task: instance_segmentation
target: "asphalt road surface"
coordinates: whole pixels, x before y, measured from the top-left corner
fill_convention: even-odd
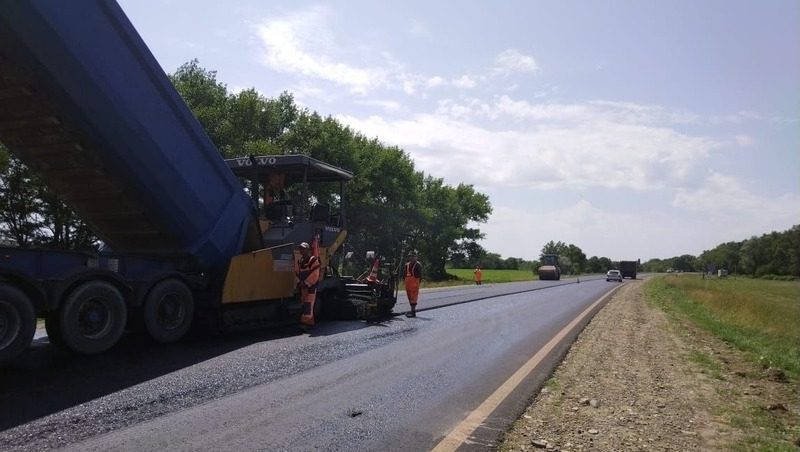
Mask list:
[[[571,279],[558,282],[534,282],[460,287],[423,291],[417,318],[398,316],[384,323],[325,322],[307,336],[291,330],[194,339],[164,347],[128,338],[108,354],[85,357],[66,356],[40,339],[15,368],[0,369],[0,450],[40,450],[65,447],[73,451],[138,450],[431,450],[469,417],[562,329],[617,284],[599,280]],[[481,419],[480,426],[465,437],[461,449],[481,449],[495,443],[526,406],[535,389],[545,380],[578,330],[570,332],[545,359]],[[407,301],[399,302],[395,312],[407,310]]]

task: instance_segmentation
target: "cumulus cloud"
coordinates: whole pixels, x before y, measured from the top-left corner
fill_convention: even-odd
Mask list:
[[[257,27],[257,33],[263,46],[263,63],[274,70],[324,80],[348,87],[353,93],[364,93],[376,87],[386,85],[388,73],[384,67],[360,67],[337,60],[344,52],[333,45],[334,40],[327,30],[326,23],[329,10],[320,6],[296,14],[266,22]]]
[[[800,195],[794,194],[787,194],[776,197],[767,197],[760,194],[758,184],[746,183],[735,177],[710,170],[702,186],[693,190],[685,189],[679,190],[673,200],[672,205],[679,208],[695,212],[701,212],[705,215],[717,215],[735,218],[751,217],[767,219],[768,222],[777,221],[790,224],[800,217]]]
[[[528,205],[517,206],[499,205],[495,207],[487,223],[479,226],[486,235],[483,246],[506,257],[522,257],[528,259],[537,259],[543,245],[550,240],[564,241],[581,247],[588,257],[593,255],[608,257],[614,260],[626,260],[630,259],[672,256],[676,249],[693,250],[692,244],[665,243],[654,238],[671,235],[679,223],[676,219],[664,214],[638,215],[607,211],[599,208],[584,199],[572,204],[544,212],[540,210],[532,211]],[[508,237],[526,237],[522,247],[518,242],[507,240]],[[536,197],[547,197],[546,192],[531,193],[531,198],[535,203]]]
[[[671,210],[657,205],[634,212],[604,209],[586,200],[581,200],[556,208],[531,210],[530,204],[506,205],[496,203],[488,222],[479,226],[485,234],[484,247],[507,257],[537,258],[542,246],[549,240],[559,240],[580,246],[587,255],[605,256],[613,260],[663,258],[684,254],[696,255],[721,243],[741,240],[773,230],[786,230],[796,223],[800,210],[800,196],[787,195],[773,199],[743,192],[740,184],[730,177],[716,174],[710,176],[708,186],[681,199],[686,204]],[[548,204],[541,201],[552,195],[548,191],[532,190],[526,196],[533,203]],[[525,237],[524,246],[508,237]],[[761,203],[765,208],[754,210],[754,203]],[[719,187],[730,191],[721,195]],[[744,194],[744,202],[736,202]],[[709,202],[701,201],[706,196]],[[715,214],[724,210],[724,215]]]
[[[734,137],[736,142],[738,146],[743,147],[747,147],[751,146],[754,142],[753,138],[747,135],[743,134],[739,134]]]
[[[370,136],[376,136],[387,143],[405,148],[424,171],[443,176],[454,181],[464,181],[475,184],[490,183],[502,186],[549,188],[586,188],[597,187],[648,190],[684,185],[703,177],[697,165],[722,144],[710,138],[689,135],[667,125],[648,123],[635,114],[629,122],[621,121],[619,111],[590,104],[558,105],[533,105],[503,96],[491,104],[475,99],[457,102],[452,100],[440,101],[435,113],[414,115],[403,119],[389,120],[376,116],[365,118],[340,116],[341,121]],[[477,121],[483,118],[497,119],[489,123]],[[519,120],[519,124],[509,124],[508,118]],[[483,170],[478,175],[473,169],[477,166]]]
[[[467,89],[473,88],[478,84],[474,78],[467,75],[463,75],[460,77],[452,80],[452,85],[458,88]]]
[[[439,76],[435,76],[428,78],[425,83],[427,87],[431,88],[441,86],[446,84],[446,80],[443,78]]]
[[[503,74],[520,73],[530,73],[539,71],[540,69],[533,57],[522,53],[516,49],[507,49],[496,56],[493,69],[497,73]]]
[[[378,107],[387,111],[393,112],[402,111],[402,104],[396,101],[388,100],[381,100],[375,99],[373,100],[357,100],[353,102],[359,105],[372,106]]]

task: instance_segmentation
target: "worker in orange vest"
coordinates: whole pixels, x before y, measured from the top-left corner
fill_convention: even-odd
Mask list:
[[[302,242],[298,247],[301,253],[301,257],[298,263],[296,275],[300,289],[300,294],[302,306],[302,312],[300,321],[302,329],[307,330],[314,326],[315,322],[314,315],[314,308],[317,284],[320,277],[320,262],[318,257],[312,254],[310,245],[306,242]]]
[[[481,285],[482,283],[482,273],[480,265],[478,265],[475,270],[474,273],[474,277],[476,285]]]
[[[408,317],[416,317],[416,310],[422,273],[422,265],[417,259],[417,253],[413,251],[409,253],[409,259],[406,263],[404,269],[404,281],[406,294],[410,304],[411,311],[405,315]]]

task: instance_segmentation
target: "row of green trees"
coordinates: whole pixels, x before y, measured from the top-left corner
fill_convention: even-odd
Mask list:
[[[667,259],[653,259],[643,264],[645,271],[663,272],[672,269],[676,271],[713,271],[717,269],[724,269],[732,273],[742,274],[758,277],[765,277],[771,275],[800,277],[800,225],[796,225],[784,232],[773,232],[757,236],[738,242],[729,242],[721,244],[710,250],[706,250],[698,256],[686,255],[677,256]]]
[[[561,241],[551,241],[544,245],[541,251],[540,260],[527,261],[516,257],[502,258],[499,254],[486,252],[479,246],[471,248],[469,252],[456,252],[451,255],[451,265],[455,268],[473,268],[479,265],[483,268],[492,269],[530,270],[536,273],[542,258],[546,254],[555,254],[559,256],[559,263],[563,274],[604,273],[610,269],[617,268],[617,263],[606,257],[592,256],[588,258],[581,248],[573,244],[567,244]]]
[[[541,253],[540,258],[546,254],[555,254],[559,255],[559,261],[562,273],[569,274],[604,273],[609,270],[618,268],[618,263],[607,257],[590,256],[588,259],[581,248],[573,244],[569,244],[559,241],[558,242],[550,241],[543,246]]]
[[[215,72],[203,68],[194,60],[182,66],[169,77],[225,158],[253,155],[302,154],[348,169],[354,173],[354,180],[344,186],[349,229],[348,248],[359,256],[369,249],[391,256],[401,239],[419,252],[426,267],[426,277],[433,279],[446,278],[445,264],[451,256],[481,252],[477,241],[484,236],[477,227],[469,227],[486,221],[492,210],[488,197],[467,184],[447,185],[443,180],[417,170],[408,154],[398,147],[385,145],[374,138],[369,138],[343,125],[332,117],[324,117],[296,104],[291,94],[284,93],[275,98],[266,98],[253,89],[233,93],[217,80]],[[90,248],[99,241],[78,217],[62,203],[19,161],[0,146],[0,239],[22,246],[44,245],[64,249]],[[312,187],[312,197],[335,206],[340,201],[322,187]]]

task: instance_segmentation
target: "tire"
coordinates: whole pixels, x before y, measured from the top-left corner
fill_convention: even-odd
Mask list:
[[[126,324],[127,312],[125,301],[119,290],[111,284],[101,281],[89,281],[80,285],[71,292],[63,303],[59,312],[59,328],[61,332],[61,337],[66,347],[78,354],[91,354],[100,353],[109,349],[115,345],[123,333]]]
[[[0,363],[11,361],[24,351],[31,344],[36,328],[36,315],[33,305],[28,296],[18,289],[7,284],[0,284]]]
[[[146,297],[142,313],[145,328],[149,336],[154,340],[161,343],[174,343],[184,337],[191,327],[194,315],[194,301],[192,292],[185,283],[176,279],[168,279],[158,283],[152,288]]]

